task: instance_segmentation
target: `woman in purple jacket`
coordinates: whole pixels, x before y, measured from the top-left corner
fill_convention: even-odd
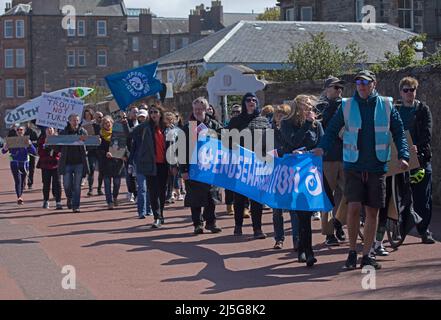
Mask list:
[[[11,160],[10,165],[11,171],[13,175],[15,183],[15,188],[17,196],[17,202],[19,205],[23,204],[22,196],[26,181],[27,174],[29,170],[29,156],[30,154],[34,155],[38,154],[33,144],[29,140],[29,147],[25,148],[11,148],[10,150],[7,144],[4,145],[2,149],[2,153],[5,154],[9,151]],[[17,132],[17,136],[24,136],[25,128],[24,126],[18,126],[16,130]]]

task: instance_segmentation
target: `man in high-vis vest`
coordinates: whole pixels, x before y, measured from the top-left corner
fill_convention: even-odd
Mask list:
[[[376,90],[376,79],[375,74],[368,70],[363,70],[356,75],[355,80],[357,89],[353,97],[342,101],[342,106],[330,122],[320,143],[314,153],[321,156],[330,150],[341,129],[344,127],[343,136],[343,157],[345,181],[345,187],[344,194],[348,202],[348,215],[347,219],[350,247],[349,255],[344,267],[350,270],[355,269],[357,265],[357,254],[356,249],[357,239],[360,223],[360,213],[364,205],[366,216],[364,231],[364,246],[361,267],[371,266],[378,270],[382,267],[369,254],[375,236],[377,225],[379,209],[385,207],[386,186],[385,181],[385,174],[388,170],[387,164],[391,156],[391,149],[390,142],[392,137],[398,151],[399,165],[401,170],[408,170],[409,148],[405,135],[402,122],[398,112],[392,105],[392,98],[380,96]]]

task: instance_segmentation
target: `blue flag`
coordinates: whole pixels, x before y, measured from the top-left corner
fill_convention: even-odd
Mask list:
[[[201,182],[222,187],[245,196],[260,203],[267,204],[270,208],[278,209],[308,211],[332,211],[332,205],[326,194],[323,182],[322,163],[322,158],[311,154],[293,155],[287,155],[282,158],[274,158],[271,163],[262,161],[251,151],[241,147],[232,151],[224,147],[221,141],[212,138],[205,141],[198,141],[198,148],[193,153],[190,168],[190,179]]]
[[[119,73],[106,76],[105,79],[113,95],[121,110],[125,111],[130,104],[142,98],[156,94],[162,90],[162,85],[160,81],[155,78],[158,63],[151,64]]]

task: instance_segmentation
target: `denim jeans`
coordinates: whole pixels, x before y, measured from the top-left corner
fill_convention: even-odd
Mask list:
[[[278,209],[274,209],[273,212],[273,222],[275,238],[275,241],[285,241],[284,223],[283,210]],[[299,236],[299,226],[298,217],[295,211],[290,211],[291,222],[292,230],[293,243],[298,242]]]
[[[113,200],[118,198],[121,182],[121,177],[114,177],[104,176],[103,183],[104,181],[104,185],[106,200],[107,204],[111,204],[115,201]],[[111,183],[113,179],[113,194],[112,192]]]
[[[65,192],[67,198],[72,199],[72,208],[77,210],[80,206],[81,188],[81,184],[83,172],[83,164],[79,164],[77,165],[66,165],[65,173],[63,176],[63,184]]]
[[[140,217],[148,214],[152,212],[152,208],[151,210],[149,195],[147,189],[147,176],[146,176],[142,174],[137,174],[136,179],[137,177],[137,183],[138,193],[137,202],[138,214]]]

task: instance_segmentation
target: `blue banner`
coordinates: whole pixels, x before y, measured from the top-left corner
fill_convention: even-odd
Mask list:
[[[253,200],[267,205],[272,208],[277,209],[308,211],[332,211],[332,205],[327,196],[323,185],[322,158],[311,154],[293,155],[287,155],[282,158],[275,158],[270,162],[265,162],[257,157],[254,152],[241,147],[232,151],[224,147],[221,141],[214,139],[208,139],[204,141],[198,141],[198,148],[193,153],[190,168],[190,179],[228,189],[243,195]]]
[[[130,104],[142,98],[156,94],[162,90],[162,85],[160,81],[155,78],[158,63],[147,65],[119,73],[106,76],[105,79],[113,95],[121,110],[125,111]]]

